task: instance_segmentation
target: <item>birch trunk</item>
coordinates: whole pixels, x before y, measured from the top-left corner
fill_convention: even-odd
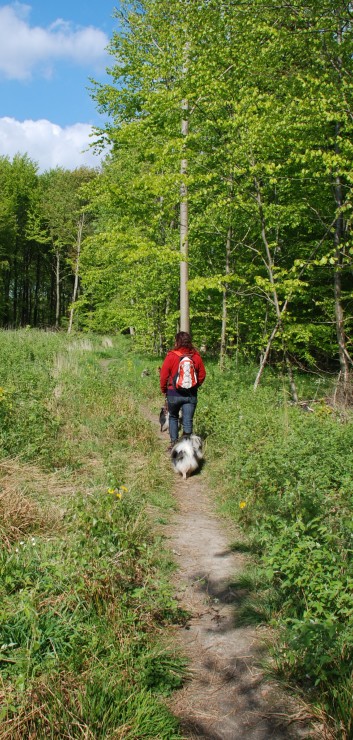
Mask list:
[[[181,259],[180,264],[180,331],[190,332],[189,303],[188,278],[188,196],[186,180],[188,165],[187,159],[184,155],[181,160],[181,166],[180,171],[182,176],[180,190],[180,255]],[[189,109],[188,100],[184,99],[182,102],[182,111],[181,132],[184,139],[183,146],[184,151],[189,129],[188,119]],[[185,75],[187,71],[189,44],[186,42],[184,52],[184,61],[183,74]]]
[[[221,332],[220,355],[220,369],[223,370],[224,368],[226,354],[227,334],[228,305],[228,284],[226,281],[222,293],[222,321]],[[230,257],[231,249],[232,231],[232,227],[230,226],[227,233],[226,248],[225,274],[227,278],[230,273]]]
[[[40,255],[38,252],[36,262],[36,274],[35,291],[34,295],[33,318],[33,324],[35,327],[38,325],[39,313],[39,292],[40,288],[41,268],[41,262]]]
[[[273,269],[274,265],[270,247],[267,237],[267,233],[265,216],[263,208],[260,185],[256,177],[254,180],[256,197],[261,225],[261,236],[265,248],[266,258],[266,265],[269,278],[271,284],[272,296],[277,318],[276,326],[272,332],[262,359],[260,366],[254,385],[254,391],[258,387],[263,371],[267,361],[273,340],[281,326],[289,300],[287,298],[282,308],[280,307],[275,282]],[[298,395],[294,380],[291,364],[286,350],[284,353],[292,396],[294,402],[298,402]]]
[[[190,332],[189,305],[188,278],[188,215],[187,186],[185,180],[181,183],[180,194],[181,198],[180,205],[180,253],[181,257],[180,266],[180,330]],[[186,176],[187,172],[187,159],[183,158],[181,162],[181,172],[182,176]],[[188,128],[188,122],[183,119],[182,126],[183,135],[187,136]]]
[[[344,230],[344,221],[342,213],[343,198],[341,178],[337,175],[335,181],[335,199],[337,210],[337,217],[335,225],[334,241],[335,247],[334,289],[336,332],[338,346],[340,369],[340,382],[342,383],[344,397],[346,394],[349,377],[349,364],[350,358],[346,346],[346,337],[345,330],[344,313],[342,301],[342,282],[341,278],[343,262],[342,245]],[[338,137],[340,130],[339,124],[336,124],[336,137]],[[335,150],[337,154],[339,151],[339,147],[336,141]]]
[[[346,402],[349,377],[349,364],[351,360],[346,347],[346,340],[344,314],[342,299],[342,280],[343,256],[343,241],[345,226],[342,210],[343,202],[343,191],[341,177],[337,174],[335,180],[335,186],[334,191],[337,216],[335,224],[334,242],[335,248],[334,291],[336,331],[340,368],[340,374],[338,383],[342,383],[343,397]],[[339,138],[341,134],[341,125],[338,121],[335,126],[335,154],[340,156],[340,152]],[[337,42],[340,47],[342,43],[343,29],[341,24],[337,32]],[[341,70],[342,64],[342,58],[339,56],[337,60],[339,70]]]
[[[268,357],[271,347],[273,341],[276,335],[282,324],[282,319],[285,313],[288,303],[288,298],[282,308],[280,316],[271,334],[260,364],[259,370],[254,384],[254,390],[256,390],[258,386],[265,367],[267,362]]]
[[[72,303],[69,315],[68,334],[70,334],[72,330],[74,311],[74,304],[77,297],[79,278],[80,255],[81,249],[82,239],[84,224],[84,213],[82,213],[78,223],[77,242],[77,246],[75,263],[74,278],[74,283],[72,299]]]
[[[55,318],[55,327],[59,329],[60,317],[60,253],[59,249],[56,249],[56,253],[55,278],[56,303]]]

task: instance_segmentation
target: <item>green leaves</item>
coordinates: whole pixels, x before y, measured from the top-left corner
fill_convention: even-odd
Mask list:
[[[287,328],[307,323],[316,328],[307,344],[303,332],[300,340],[291,332],[291,352],[301,361],[322,361],[321,330],[331,325],[325,346],[331,360],[337,358],[332,282],[338,258],[343,282],[349,283],[351,260],[350,250],[352,129],[353,93],[349,11],[325,0],[324,5],[297,3],[295,10],[280,6],[275,9],[261,0],[244,7],[224,2],[185,3],[180,0],[146,0],[141,4],[125,3],[119,31],[111,41],[112,85],[96,87],[94,95],[102,111],[111,117],[103,134],[113,145],[98,188],[92,195],[91,207],[96,219],[96,248],[101,255],[99,231],[105,234],[106,243],[117,242],[102,266],[90,267],[85,259],[83,279],[89,293],[90,322],[96,311],[112,315],[110,290],[105,299],[99,286],[99,269],[103,280],[116,284],[115,312],[117,329],[123,327],[130,316],[138,342],[163,346],[174,334],[178,312],[178,266],[175,258],[178,247],[181,148],[188,160],[189,254],[191,304],[194,338],[206,336],[209,349],[219,348],[220,336],[233,337],[238,326],[237,351],[246,351],[250,336],[253,347],[261,347],[264,335],[271,333],[278,319],[278,306],[288,299]],[[182,141],[180,126],[182,100],[188,100],[189,135]],[[349,335],[351,322],[347,291],[343,290],[341,310],[348,313],[344,329]],[[335,230],[340,214],[344,220],[338,257]],[[343,200],[338,204],[335,189],[339,177]],[[184,64],[184,42],[190,48],[187,69]],[[99,327],[98,313],[93,325]]]

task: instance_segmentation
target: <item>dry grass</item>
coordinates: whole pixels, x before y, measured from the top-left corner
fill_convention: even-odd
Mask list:
[[[111,338],[107,337],[103,337],[102,340],[102,347],[105,348],[112,348],[113,346],[113,342]]]
[[[92,341],[88,339],[80,339],[82,340],[77,340],[68,345],[68,350],[70,351],[74,350],[75,352],[76,350],[83,351],[90,351],[90,353],[94,349]]]
[[[61,480],[59,474],[55,473],[48,474],[36,466],[22,463],[19,459],[9,459],[0,462],[0,535],[6,547],[10,545],[21,537],[31,534],[51,530],[59,527],[61,516],[60,502],[63,503],[63,497],[69,495],[73,492],[72,486]]]
[[[35,740],[39,737],[62,737],[59,727],[53,727],[52,720],[51,706],[53,702],[60,705],[64,700],[66,714],[72,717],[80,737],[90,739],[94,737],[87,726],[80,722],[79,717],[72,714],[69,709],[72,698],[77,687],[74,677],[60,674],[57,678],[55,693],[50,683],[39,679],[34,684],[26,693],[22,707],[14,717],[8,717],[1,723],[0,732],[0,740],[22,740],[26,738],[30,740]],[[2,698],[0,690],[0,699],[9,700],[5,693]],[[70,738],[75,736],[69,734],[64,736]]]
[[[344,409],[352,409],[353,405],[353,372],[351,372],[346,382],[342,377],[341,373],[339,373],[336,386],[333,394],[332,403],[334,407],[340,407]]]
[[[71,375],[76,375],[79,371],[79,365],[78,358],[74,354],[70,353],[71,354],[60,352],[55,356],[52,370],[51,374],[55,379],[59,379],[63,373],[67,373]],[[73,349],[69,347],[68,349]]]

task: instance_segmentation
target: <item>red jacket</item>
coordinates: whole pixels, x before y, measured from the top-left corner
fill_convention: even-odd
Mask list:
[[[180,358],[172,349],[167,354],[160,371],[160,387],[163,394],[166,394],[168,390],[176,393],[173,383],[173,379],[178,370]],[[196,393],[198,387],[200,387],[204,381],[206,376],[206,371],[201,357],[195,349],[191,351],[184,347],[180,347],[178,351],[185,355],[191,356],[195,366],[198,382],[196,387],[189,391]]]

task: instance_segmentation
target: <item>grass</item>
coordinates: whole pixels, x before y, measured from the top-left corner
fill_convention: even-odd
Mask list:
[[[0,383],[0,533],[2,540],[0,567],[0,597],[1,739],[30,737],[105,738],[180,738],[178,723],[166,708],[163,698],[181,684],[186,670],[182,658],[164,643],[169,626],[186,619],[174,599],[167,581],[173,568],[160,534],[174,503],[169,496],[172,478],[150,426],[140,415],[140,406],[148,406],[158,416],[162,398],[158,391],[158,359],[136,356],[128,338],[71,337],[31,331],[0,333],[2,363]],[[352,738],[353,609],[351,596],[353,583],[353,424],[350,412],[343,412],[330,404],[330,382],[297,377],[301,399],[310,399],[313,414],[291,406],[283,379],[268,371],[255,395],[252,388],[256,368],[240,364],[221,373],[216,364],[206,360],[207,381],[199,396],[194,430],[206,439],[206,471],[222,514],[238,522],[242,532],[233,549],[248,553],[253,568],[233,587],[249,593],[241,617],[245,623],[266,622],[274,631],[272,670],[325,714],[335,738]]]
[[[335,737],[345,739],[353,737],[352,710],[353,643],[352,639],[353,613],[352,595],[353,571],[353,418],[351,413],[334,407],[330,402],[329,382],[322,380],[320,395],[317,385],[299,377],[301,398],[312,399],[313,414],[291,405],[282,379],[269,373],[256,393],[251,389],[255,370],[248,366],[229,369],[222,375],[214,365],[208,375],[207,395],[200,394],[199,415],[200,432],[207,437],[208,473],[222,512],[238,522],[246,539],[255,571],[256,588],[251,589],[246,609],[255,619],[259,617],[275,629],[276,640],[273,651],[273,663],[276,673],[302,693],[305,698],[324,711]]]
[[[186,670],[182,659],[164,641],[169,625],[186,619],[171,593],[168,581],[172,566],[159,535],[151,531],[151,510],[156,518],[167,517],[173,505],[169,495],[168,473],[162,472],[161,452],[150,427],[139,415],[137,405],[126,392],[110,359],[124,350],[102,345],[100,338],[77,339],[32,331],[0,333],[0,352],[6,359],[2,368],[0,496],[2,550],[0,560],[0,598],[1,738],[46,737],[91,738],[180,738],[177,720],[168,711],[162,698],[181,684]]]
[[[230,366],[222,374],[215,362],[207,361],[207,381],[200,393],[194,429],[206,440],[208,478],[219,504],[220,513],[237,521],[243,534],[233,548],[249,552],[249,573],[237,587],[246,590],[248,595],[237,618],[245,624],[265,623],[272,628],[273,640],[272,658],[267,667],[309,703],[319,718],[326,717],[327,733],[343,740],[353,737],[352,709],[353,644],[352,640],[353,608],[351,597],[353,581],[353,419],[351,413],[332,405],[331,378],[296,377],[300,398],[308,400],[313,413],[291,405],[285,378],[267,371],[256,394],[252,391],[256,370],[251,364]],[[134,358],[134,392],[141,400],[148,398],[157,411],[159,400],[155,375],[157,363],[156,359]],[[141,375],[143,369],[149,370],[149,375]]]
[[[352,709],[353,644],[352,640],[353,610],[351,598],[353,579],[352,545],[353,533],[353,421],[351,413],[332,405],[331,378],[296,377],[300,398],[308,400],[313,413],[291,404],[285,379],[268,371],[255,395],[252,387],[257,370],[249,364],[230,366],[222,374],[215,362],[207,361],[207,383],[200,392],[194,430],[206,440],[208,477],[222,514],[239,523],[242,535],[234,547],[250,553],[250,572],[238,587],[247,589],[248,596],[237,618],[248,624],[267,623],[273,630],[272,671],[311,704],[320,719],[325,715],[328,733],[345,740],[353,736]],[[133,358],[134,394],[143,401],[147,398],[157,411],[159,400],[155,358]]]

